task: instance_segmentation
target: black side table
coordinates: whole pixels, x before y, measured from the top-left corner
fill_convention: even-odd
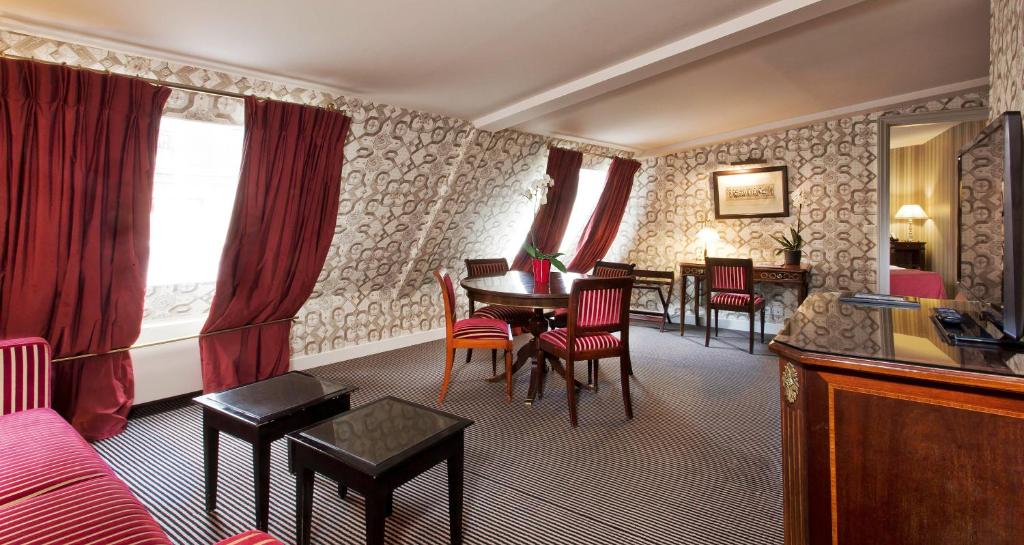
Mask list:
[[[368,545],[380,545],[384,543],[386,515],[390,514],[393,491],[401,485],[443,461],[447,461],[450,528],[451,544],[462,544],[462,524],[464,448],[464,430],[474,422],[453,415],[391,397],[385,397],[304,430],[288,434],[290,467],[297,479],[297,532],[299,545],[309,545],[315,472],[339,482],[339,492],[344,498],[347,486],[364,495],[366,507],[366,541]]]
[[[290,372],[272,378],[220,392],[197,397],[194,401],[203,406],[203,427],[206,512],[213,511],[216,507],[219,448],[219,433],[224,432],[252,444],[255,488],[255,510],[256,528],[267,531],[269,515],[270,444],[286,434],[347,411],[350,407],[350,396],[357,388],[336,383],[301,372]]]

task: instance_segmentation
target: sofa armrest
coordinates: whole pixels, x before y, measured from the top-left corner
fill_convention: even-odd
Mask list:
[[[283,543],[267,534],[256,530],[251,530],[241,534],[228,538],[219,542],[214,545],[284,545]]]
[[[0,340],[0,416],[19,411],[37,408],[49,408],[51,404],[51,350],[47,341],[41,338],[32,337],[6,340]]]

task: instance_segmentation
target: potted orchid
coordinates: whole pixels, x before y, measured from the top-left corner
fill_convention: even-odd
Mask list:
[[[531,228],[529,235],[529,240],[523,247],[524,251],[532,258],[533,271],[536,284],[548,284],[550,271],[552,265],[562,272],[567,272],[567,268],[559,258],[564,254],[559,252],[553,253],[547,253],[538,248]],[[549,174],[529,184],[523,195],[534,205],[534,217],[536,217],[540,209],[547,201],[548,189],[554,185],[554,180]]]
[[[769,235],[781,246],[775,251],[776,255],[784,254],[785,265],[790,266],[799,266],[801,261],[802,251],[805,241],[800,232],[802,230],[801,219],[803,199],[803,192],[796,192],[792,199],[797,205],[797,224],[795,228],[791,227],[789,237],[784,234],[780,236],[774,235]]]

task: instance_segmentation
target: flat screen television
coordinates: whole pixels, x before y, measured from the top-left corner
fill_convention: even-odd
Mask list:
[[[958,217],[958,282],[961,294],[983,303],[985,309],[980,317],[1004,335],[1004,340],[1020,340],[1024,334],[1024,139],[1020,112],[1005,112],[988,125],[958,156],[958,170],[960,197]]]

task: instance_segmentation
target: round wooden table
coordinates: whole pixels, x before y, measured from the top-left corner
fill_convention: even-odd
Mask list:
[[[520,348],[513,368],[513,374],[528,362],[532,360],[530,383],[526,404],[530,404],[543,396],[543,376],[546,366],[534,356],[539,352],[539,335],[548,330],[548,322],[544,315],[544,309],[567,308],[570,290],[574,280],[586,276],[580,274],[551,272],[548,285],[537,285],[534,281],[534,276],[531,272],[510,271],[500,275],[479,276],[462,279],[461,285],[474,301],[490,304],[530,308],[534,310],[534,314],[529,323],[529,330],[534,340]],[[558,358],[547,358],[553,368],[564,376],[564,370]],[[488,379],[495,382],[504,380],[504,375],[500,374]],[[579,382],[579,387],[587,387]]]

